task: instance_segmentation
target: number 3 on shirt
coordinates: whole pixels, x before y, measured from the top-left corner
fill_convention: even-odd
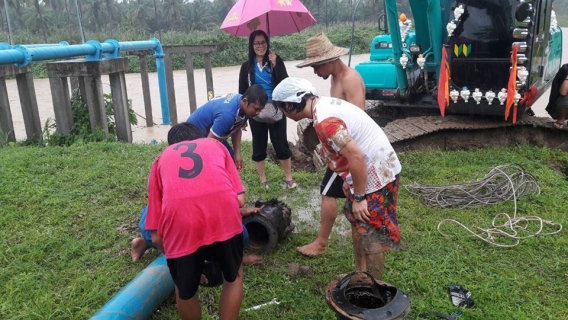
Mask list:
[[[203,168],[203,161],[200,155],[195,153],[194,152],[196,148],[196,144],[188,142],[186,143],[181,143],[175,146],[173,150],[177,150],[184,145],[188,149],[182,153],[181,152],[181,157],[185,157],[189,158],[193,160],[194,164],[193,168],[189,169],[185,169],[180,166],[178,176],[181,178],[186,179],[190,179],[194,178],[200,174]]]

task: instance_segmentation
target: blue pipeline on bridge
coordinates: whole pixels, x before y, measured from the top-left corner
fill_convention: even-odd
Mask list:
[[[6,43],[0,43],[0,65],[6,65],[13,64],[19,67],[25,67],[34,61],[80,57],[84,56],[87,61],[99,61],[103,59],[103,54],[105,59],[119,58],[121,51],[144,50],[153,50],[156,61],[159,88],[161,105],[163,124],[170,124],[170,119],[165,67],[164,60],[165,55],[160,41],[155,38],[145,41],[132,41],[120,42],[111,38],[101,43],[94,40],[89,40],[83,44],[71,45],[64,41],[56,44],[43,44],[17,45],[11,46]]]

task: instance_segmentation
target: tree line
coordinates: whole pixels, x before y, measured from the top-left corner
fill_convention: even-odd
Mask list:
[[[184,32],[217,30],[236,0],[58,0],[0,0],[0,22],[2,33],[8,35],[9,30],[23,41],[33,38],[39,38],[46,43],[56,34],[72,37],[60,40],[81,41],[81,31],[91,40],[93,34],[107,33],[105,34],[139,37],[148,37],[171,31]],[[351,21],[355,7],[357,6],[356,21],[376,21],[379,13],[383,11],[382,0],[303,0],[302,2],[310,11],[320,26]],[[402,11],[408,7],[407,0],[400,3]],[[124,41],[137,39],[119,39]],[[8,42],[7,36],[4,41]]]

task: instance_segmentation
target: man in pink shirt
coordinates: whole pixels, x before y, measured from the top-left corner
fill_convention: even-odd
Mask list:
[[[229,153],[222,143],[214,139],[199,137],[203,134],[198,127],[189,123],[181,123],[171,128],[168,134],[168,140],[182,141],[166,148],[153,163],[148,182],[148,206],[146,229],[151,230],[153,242],[166,256],[169,269],[175,284],[176,302],[179,315],[183,319],[200,319],[201,309],[197,296],[197,292],[205,260],[217,261],[221,267],[224,278],[219,310],[219,319],[237,319],[243,295],[242,269],[241,265],[243,257],[243,236],[242,219],[239,209],[245,202],[244,189],[235,165]]]

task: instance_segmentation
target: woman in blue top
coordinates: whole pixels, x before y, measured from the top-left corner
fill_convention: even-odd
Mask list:
[[[244,93],[250,85],[259,84],[264,88],[268,96],[268,101],[266,108],[270,107],[272,96],[272,91],[280,81],[288,77],[288,75],[283,60],[273,52],[270,48],[269,38],[265,32],[261,30],[256,30],[251,33],[249,37],[249,49],[248,60],[243,63],[240,70],[239,79],[239,93]],[[266,123],[250,118],[249,122],[252,135],[253,149],[252,160],[255,162],[262,186],[266,189],[269,188],[265,170],[265,160],[267,156],[267,151],[268,134],[270,134],[270,139],[276,153],[276,157],[280,160],[285,176],[286,186],[290,189],[298,187],[292,177],[291,168],[291,158],[292,154],[289,147],[287,139],[286,117],[282,117],[279,121],[272,123]]]

